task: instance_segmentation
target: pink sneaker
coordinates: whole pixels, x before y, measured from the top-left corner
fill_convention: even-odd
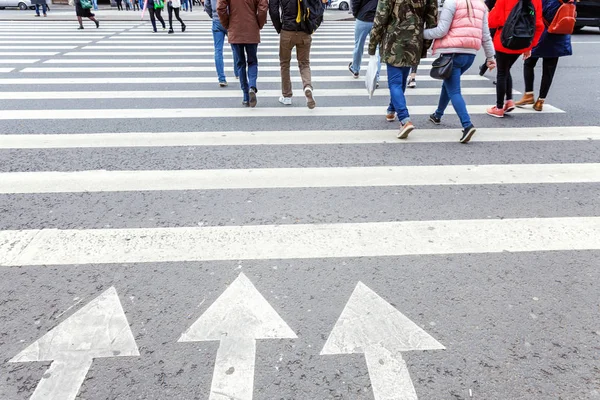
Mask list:
[[[492,108],[487,109],[487,114],[494,117],[499,118],[503,118],[505,113],[504,109],[499,109],[495,106],[491,107]]]
[[[507,100],[505,103],[504,107],[504,111],[505,113],[509,113],[515,110],[515,102],[512,100]]]

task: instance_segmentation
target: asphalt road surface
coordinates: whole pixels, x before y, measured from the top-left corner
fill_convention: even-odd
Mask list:
[[[469,145],[459,144],[460,124],[450,108],[439,128],[427,121],[437,102],[440,84],[427,77],[432,59],[423,60],[415,88],[406,92],[416,128],[406,141],[396,139],[397,124],[384,121],[388,97],[385,67],[375,97],[368,99],[363,79],[353,80],[347,69],[354,44],[352,22],[326,22],[314,36],[312,63],[317,109],[307,110],[294,61],[294,105],[279,105],[278,38],[272,27],[265,28],[259,53],[260,71],[257,109],[241,108],[241,92],[232,73],[231,50],[224,49],[230,87],[219,88],[213,67],[211,26],[206,22],[189,23],[185,34],[152,33],[149,22],[107,21],[76,32],[76,22],[2,22],[0,33],[0,400],[144,399],[277,400],[600,399],[600,121],[597,110],[600,99],[600,32],[594,29],[573,37],[574,56],[562,59],[544,113],[524,108],[501,120],[485,116],[485,108],[494,102],[493,73],[479,78],[476,65],[464,76],[463,91],[478,131]],[[521,66],[514,67],[515,90],[522,92]]]

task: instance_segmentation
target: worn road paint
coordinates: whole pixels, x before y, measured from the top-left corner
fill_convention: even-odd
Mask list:
[[[191,327],[180,338],[178,342],[221,341],[217,354],[209,400],[251,400],[253,396],[256,346],[256,340],[263,339],[294,339],[298,337],[258,291],[247,277],[242,273]]]
[[[37,386],[30,400],[74,400],[77,395],[94,358],[136,356],[140,355],[116,291],[114,287],[111,287],[9,361],[14,363],[29,362],[42,362],[53,361],[51,365]]]
[[[320,355],[355,354],[364,353],[371,381],[375,400],[417,400],[417,395],[404,360],[401,353],[407,351],[422,350],[442,350],[446,348],[361,282],[359,282],[332,331]]]

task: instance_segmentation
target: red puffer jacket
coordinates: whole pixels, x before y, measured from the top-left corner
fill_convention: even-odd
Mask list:
[[[497,0],[494,8],[490,11],[488,19],[490,29],[497,29],[494,39],[494,46],[496,51],[511,54],[522,54],[533,49],[538,43],[545,28],[543,20],[543,15],[542,0],[531,0],[535,10],[536,16],[536,25],[533,43],[530,48],[523,50],[511,50],[504,47],[501,42],[501,31],[510,13],[519,0]]]

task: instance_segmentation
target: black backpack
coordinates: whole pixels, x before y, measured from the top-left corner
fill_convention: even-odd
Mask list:
[[[296,21],[304,32],[312,35],[315,32],[322,22],[323,18],[323,5],[321,0],[298,0],[298,15]]]
[[[502,29],[501,36],[501,42],[504,47],[511,50],[524,50],[528,48],[532,45],[534,37],[536,25],[536,16],[535,9],[531,0],[519,0],[510,13]]]

